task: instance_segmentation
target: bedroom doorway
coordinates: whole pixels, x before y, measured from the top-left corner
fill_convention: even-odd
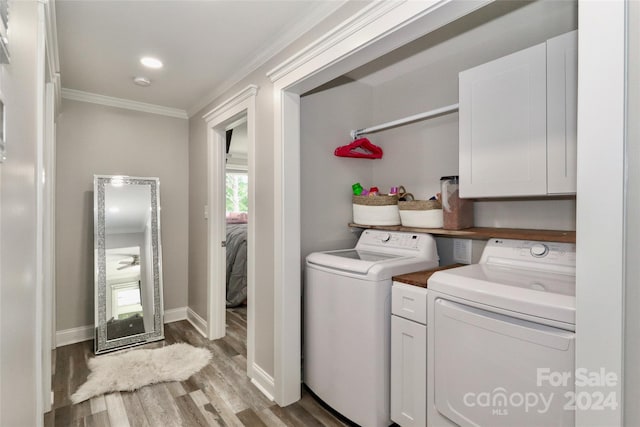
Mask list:
[[[242,354],[246,351],[248,290],[247,281],[247,268],[248,262],[247,243],[249,207],[248,198],[249,189],[248,176],[248,140],[247,117],[244,113],[240,118],[225,127],[226,153],[225,185],[226,227],[226,270],[226,339],[235,350]]]
[[[227,333],[243,337],[246,332],[246,347],[247,375],[255,382],[262,383],[258,370],[254,368],[255,352],[254,338],[255,334],[255,217],[247,214],[253,211],[254,202],[255,132],[255,98],[258,88],[254,85],[250,85],[233,97],[217,106],[203,117],[207,124],[208,164],[208,180],[207,203],[208,229],[207,317],[206,336],[212,340],[224,337]],[[228,298],[230,305],[242,306],[246,302],[244,313],[231,312],[227,316],[227,304]],[[231,292],[227,293],[227,278],[231,283]],[[227,252],[229,253],[230,267],[227,269]],[[239,342],[239,348],[244,348],[245,342]],[[234,236],[226,236],[233,230]],[[232,326],[227,330],[226,324]],[[227,228],[227,219],[230,223]]]

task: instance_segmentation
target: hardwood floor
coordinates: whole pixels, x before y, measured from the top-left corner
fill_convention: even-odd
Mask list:
[[[146,345],[138,348],[155,348],[179,342],[186,342],[193,345],[208,348],[213,354],[212,362],[186,381],[155,384],[132,392],[117,392],[94,398],[74,405],[70,401],[70,395],[86,380],[88,373],[87,360],[93,356],[92,340],[58,348],[54,353],[53,368],[53,382],[54,398],[53,409],[45,415],[44,426],[122,427],[217,426],[255,426],[260,427],[281,426],[346,426],[322,406],[305,390],[301,400],[284,408],[280,407],[267,399],[250,381],[246,374],[246,307],[227,309],[227,334],[225,338],[213,341],[206,340],[186,321],[165,324],[165,341]]]

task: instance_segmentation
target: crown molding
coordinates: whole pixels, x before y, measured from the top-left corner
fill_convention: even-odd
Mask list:
[[[281,31],[271,42],[263,44],[266,46],[261,48],[246,57],[253,58],[253,59],[234,73],[232,77],[223,82],[187,110],[188,116],[192,117],[198,112],[234,86],[275,56],[313,27],[325,19],[345,4],[349,0],[333,0],[320,2],[317,6],[303,17],[299,19],[285,30]]]
[[[254,85],[249,85],[244,89],[233,96],[229,98],[207,113],[201,117],[208,122],[214,119],[214,118],[241,103],[248,98],[257,94],[258,90],[258,86]]]
[[[186,110],[167,107],[125,99],[113,97],[91,93],[73,89],[62,88],[61,92],[62,98],[72,100],[97,104],[119,108],[126,109],[177,118],[184,119],[189,119]]]
[[[273,82],[278,80],[292,71],[299,68],[303,64],[316,57],[323,52],[328,50],[361,29],[398,6],[404,3],[403,1],[376,1],[362,9],[357,13],[337,26],[303,49],[290,57],[267,73],[267,77]]]

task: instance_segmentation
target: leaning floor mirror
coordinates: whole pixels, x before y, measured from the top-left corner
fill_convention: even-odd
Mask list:
[[[94,234],[95,320],[95,353],[99,354],[121,348],[163,339],[163,313],[160,218],[159,178],[95,175],[94,180]]]

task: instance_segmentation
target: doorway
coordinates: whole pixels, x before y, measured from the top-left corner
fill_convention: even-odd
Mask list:
[[[222,103],[204,116],[207,126],[208,154],[208,260],[207,287],[208,291],[207,312],[207,337],[212,340],[224,337],[226,333],[227,315],[227,276],[234,276],[240,287],[235,286],[233,295],[229,294],[231,305],[242,303],[246,298],[246,323],[247,375],[263,390],[272,395],[273,379],[262,375],[262,371],[254,366],[255,354],[255,296],[255,219],[253,215],[242,215],[243,211],[252,212],[255,205],[255,155],[255,98],[259,87],[250,85],[228,100]],[[230,221],[246,222],[246,277],[240,264],[237,271],[227,271],[227,250],[237,249],[227,246],[227,208],[231,209],[229,217]],[[236,147],[233,140],[234,133],[238,136],[242,134],[243,143]],[[231,194],[227,199],[227,178],[229,174]],[[246,282],[246,289],[242,290],[242,282]],[[246,197],[241,194],[246,189]]]
[[[248,257],[247,245],[248,219],[248,129],[246,112],[241,117],[225,127],[226,153],[225,186],[226,239],[225,252],[226,325],[225,336],[241,354],[246,347],[247,312],[248,300],[247,271]]]

